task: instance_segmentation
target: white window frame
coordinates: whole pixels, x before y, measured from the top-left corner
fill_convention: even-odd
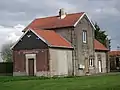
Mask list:
[[[89,60],[89,66],[94,66],[94,61],[91,57]]]
[[[88,31],[84,30],[82,32],[82,39],[83,43],[87,43],[87,32]]]

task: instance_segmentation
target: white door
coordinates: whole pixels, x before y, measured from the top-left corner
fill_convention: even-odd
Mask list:
[[[99,59],[98,64],[98,66],[99,72],[103,72],[102,71],[101,61]]]

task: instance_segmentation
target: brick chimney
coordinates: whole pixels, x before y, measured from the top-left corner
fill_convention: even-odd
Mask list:
[[[60,19],[64,19],[66,17],[66,13],[64,9],[65,8],[61,8],[59,11],[59,15]]]

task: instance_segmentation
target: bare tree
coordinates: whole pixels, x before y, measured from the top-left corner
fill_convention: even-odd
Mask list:
[[[4,62],[12,62],[12,50],[9,48],[14,44],[12,43],[8,42],[10,43],[3,44],[1,51],[1,56]]]

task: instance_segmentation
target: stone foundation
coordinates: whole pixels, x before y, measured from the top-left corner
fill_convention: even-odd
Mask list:
[[[27,76],[27,73],[25,72],[13,72],[13,76]]]
[[[36,76],[43,76],[50,77],[50,75],[51,77],[50,72],[46,71],[39,71],[41,72],[36,72]]]
[[[79,70],[77,75],[75,76],[84,76],[85,75],[84,70]]]
[[[95,68],[93,67],[89,67],[89,74],[95,74],[96,72]]]

